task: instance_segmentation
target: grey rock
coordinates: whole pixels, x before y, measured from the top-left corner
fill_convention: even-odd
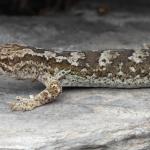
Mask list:
[[[150,89],[120,89],[86,88],[64,88],[64,91],[60,97],[54,102],[28,112],[12,112],[7,104],[16,98],[17,95],[22,96],[26,96],[37,93],[44,88],[40,83],[33,83],[30,81],[17,81],[8,77],[0,76],[0,149],[5,150],[59,150],[82,150],[86,149],[93,150],[150,150]],[[143,43],[149,43],[150,39],[150,22],[148,13],[140,14],[123,11],[120,12],[114,11],[105,16],[99,16],[93,11],[84,11],[82,16],[76,16],[72,14],[47,17],[10,17],[0,16],[0,43],[16,42],[38,47],[47,48],[53,48],[66,50],[83,49],[87,50],[94,49],[123,48],[141,48]]]

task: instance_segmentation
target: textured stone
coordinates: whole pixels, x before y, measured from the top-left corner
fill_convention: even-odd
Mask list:
[[[30,150],[34,149],[39,150],[77,150],[81,149],[98,150],[150,150],[150,89],[120,89],[86,88],[65,88],[63,93],[55,102],[36,109],[30,112],[11,112],[8,106],[8,102],[12,101],[17,95],[24,96],[37,93],[44,88],[40,83],[28,81],[18,81],[2,76],[0,78],[0,149],[17,149]],[[139,14],[122,11],[118,13],[114,11],[105,16],[98,16],[94,11],[85,11],[82,16],[74,16],[73,14],[64,16],[40,17],[11,17],[0,17],[0,43],[15,42],[23,43],[28,45],[46,48],[52,47],[67,50],[81,49],[118,48],[141,48],[143,43],[149,43],[150,39],[150,22],[148,13]]]

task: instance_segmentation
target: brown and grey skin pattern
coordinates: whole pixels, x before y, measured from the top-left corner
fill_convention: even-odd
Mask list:
[[[12,102],[11,105],[12,110],[23,110],[21,111],[31,110],[37,107],[55,100],[57,96],[61,93],[63,86],[90,87],[101,87],[124,88],[133,88],[150,87],[150,50],[146,49],[132,50],[133,49],[112,50],[82,51],[57,51],[40,49],[21,45],[13,44],[0,45],[0,73],[9,75],[16,78],[21,79],[28,79],[37,80],[43,83],[46,87],[42,92],[33,97],[29,98],[16,98],[20,100],[18,101]]]

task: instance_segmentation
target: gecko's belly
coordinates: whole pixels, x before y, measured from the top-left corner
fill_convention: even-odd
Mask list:
[[[150,87],[150,79],[147,77],[137,78],[121,79],[117,78],[113,77],[115,78],[101,77],[97,78],[91,77],[84,78],[76,75],[67,75],[69,76],[65,76],[67,77],[61,81],[62,86],[65,87],[102,87],[119,88],[139,88]]]

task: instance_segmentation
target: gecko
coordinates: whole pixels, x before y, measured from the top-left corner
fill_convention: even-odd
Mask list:
[[[18,97],[17,96],[17,100],[10,103],[10,106],[13,111],[28,111],[38,107],[56,100],[58,96],[62,93],[62,87],[97,87],[120,88],[137,88],[150,87],[150,50],[145,48],[137,49],[108,49],[104,50],[70,51],[66,51],[50,49],[48,50],[24,45],[16,44],[4,44],[0,46],[0,74],[7,75],[15,78],[24,80],[27,79],[35,80],[39,81],[45,85],[45,89],[36,95],[28,98]]]

